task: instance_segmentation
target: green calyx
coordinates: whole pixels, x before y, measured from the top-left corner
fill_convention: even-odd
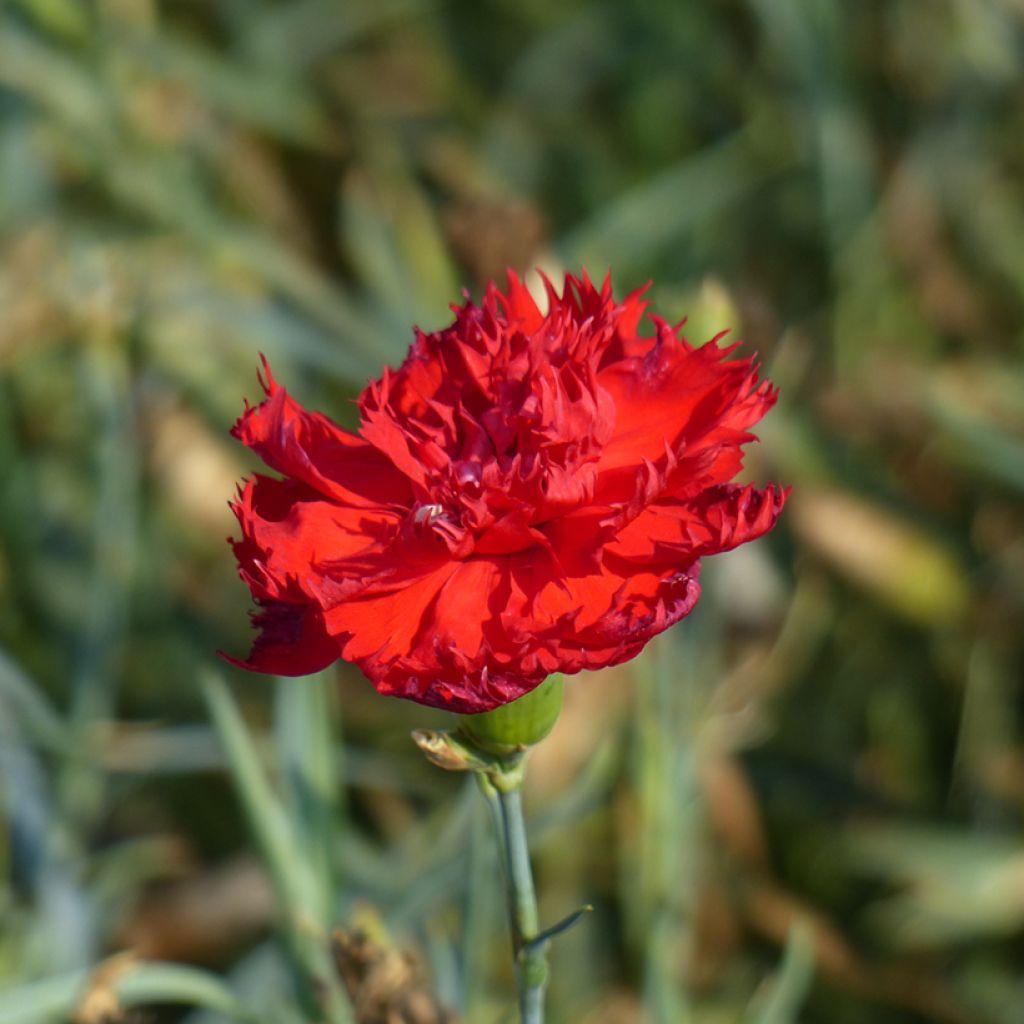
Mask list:
[[[458,732],[477,748],[498,756],[505,756],[521,751],[538,742],[550,733],[561,711],[563,692],[563,676],[555,673],[533,690],[513,702],[481,714],[460,716]]]

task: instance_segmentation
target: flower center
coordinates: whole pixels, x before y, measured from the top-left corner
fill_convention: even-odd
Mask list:
[[[413,514],[413,521],[420,524],[424,523],[429,526],[444,517],[444,509],[442,505],[438,504],[426,504],[416,508]]]

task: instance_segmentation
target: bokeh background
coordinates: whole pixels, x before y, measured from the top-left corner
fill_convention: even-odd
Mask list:
[[[563,719],[534,758],[527,798],[545,921],[591,902],[595,912],[553,946],[552,1022],[947,1024],[1024,1021],[1024,508],[1024,7],[1019,0],[724,0],[721,4],[427,0],[7,0],[0,8],[0,1022],[121,1020],[116,1002],[156,1001],[133,1021],[313,1021],[312,991],[333,1023],[352,1018],[320,936],[340,927],[334,952],[364,1022],[461,1020],[474,1024],[509,1022],[512,991],[494,848],[473,784],[425,765],[408,734],[439,716],[376,696],[353,669],[283,685],[217,664],[215,649],[246,650],[248,597],[223,540],[235,526],[225,503],[253,461],[226,435],[246,396],[255,399],[258,352],[301,401],[354,425],[353,397],[385,364],[400,361],[413,325],[443,326],[449,304],[509,267],[612,271],[618,294],[651,279],[654,304],[698,342],[729,326],[759,354],[782,395],[748,458],[748,477],[792,484],[794,496],[773,536],[707,564],[702,605],[630,666],[571,680]]]

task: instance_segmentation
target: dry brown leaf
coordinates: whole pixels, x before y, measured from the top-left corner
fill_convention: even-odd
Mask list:
[[[189,410],[178,407],[164,409],[151,420],[150,456],[154,473],[168,502],[189,522],[195,523],[199,528],[219,536],[234,524],[226,505],[226,496],[230,496],[243,473],[242,465],[212,433],[201,419]]]
[[[114,990],[115,983],[136,965],[138,958],[134,952],[121,952],[106,959],[97,966],[88,980],[87,987],[72,1016],[73,1024],[112,1024],[125,1019],[124,1010]]]
[[[953,623],[965,614],[971,597],[964,570],[950,550],[919,527],[854,494],[837,489],[802,488],[794,492],[787,508],[790,523],[803,540],[818,554],[845,575],[870,590],[901,614],[926,626]]]
[[[581,1024],[646,1024],[648,1018],[640,1001],[636,995],[628,992],[612,992],[602,999],[601,1004],[588,1013]]]
[[[542,803],[571,787],[606,737],[617,732],[626,718],[636,688],[629,667],[621,666],[566,679],[563,707],[552,733],[532,750],[525,783],[530,799]]]
[[[714,752],[700,759],[699,768],[704,795],[704,805],[712,826],[723,843],[737,860],[752,870],[768,872],[770,864],[770,855],[756,796],[746,774],[736,759],[726,754]]]
[[[531,265],[545,241],[546,231],[544,220],[538,210],[530,204],[510,197],[478,196],[460,199],[448,209],[445,218],[445,227],[451,247],[458,261],[468,269],[479,286],[490,280],[502,280],[508,267],[525,269]]]
[[[782,946],[786,942],[794,925],[800,922],[809,927],[813,941],[815,961],[821,973],[843,986],[881,1003],[904,1007],[938,1024],[976,1024],[975,1020],[954,995],[936,978],[896,965],[873,966],[859,956],[836,926],[822,914],[798,897],[771,881],[759,879],[750,881],[744,895],[744,908],[752,929]]]
[[[133,949],[138,956],[148,959],[214,964],[220,963],[245,943],[270,926],[274,915],[274,897],[265,873],[254,861],[238,860],[218,869],[152,890],[142,898],[122,925],[118,936],[119,944]]]
[[[420,965],[410,953],[388,947],[371,939],[365,931],[359,930],[349,932],[338,929],[334,934],[332,943],[337,966],[352,1001],[359,1024],[457,1024],[457,1018],[439,1005],[427,986]]]

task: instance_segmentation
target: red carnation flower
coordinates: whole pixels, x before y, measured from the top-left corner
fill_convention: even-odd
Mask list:
[[[651,638],[688,614],[699,596],[699,560],[758,537],[773,527],[786,497],[782,491],[733,485],[751,428],[775,402],[776,391],[759,380],[752,360],[725,360],[735,347],[691,346],[676,328],[651,315],[655,337],[637,334],[646,306],[640,290],[617,304],[608,281],[598,290],[585,275],[567,276],[561,295],[547,282],[548,312],[542,314],[524,285],[510,273],[507,294],[490,284],[480,306],[467,300],[446,330],[417,334],[404,364],[367,387],[359,400],[362,422],[359,435],[344,431],[322,415],[302,409],[274,380],[264,360],[266,401],[245,411],[232,433],[284,478],[254,475],[233,505],[243,536],[232,544],[243,576],[261,610],[253,619],[261,632],[242,668],[283,675],[314,673],[340,657],[358,664],[379,692],[462,713],[484,712],[526,694],[552,673],[602,668],[634,657]]]

